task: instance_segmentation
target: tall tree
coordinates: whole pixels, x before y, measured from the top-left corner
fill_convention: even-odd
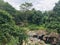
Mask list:
[[[33,3],[28,3],[26,2],[20,5],[20,10],[25,11],[29,10],[30,8],[31,10],[32,4]]]
[[[59,3],[56,3],[54,8],[53,9],[54,12],[58,15],[60,15],[60,0],[57,2]]]
[[[55,8],[54,6],[53,11],[54,11],[57,18],[57,21],[56,22],[60,22],[60,0],[59,0],[57,4],[56,2]],[[59,26],[60,28],[60,23],[58,24],[59,25],[58,28],[57,32],[58,31],[60,34],[60,30]]]

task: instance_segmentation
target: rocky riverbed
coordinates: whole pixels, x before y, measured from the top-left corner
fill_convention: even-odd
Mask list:
[[[26,44],[27,45],[57,45],[58,40],[57,40],[59,36],[59,34],[55,32],[52,32],[48,34],[48,32],[43,30],[39,30],[37,31],[30,31],[27,33],[29,37],[28,37],[27,41],[28,40]],[[25,44],[24,43],[24,45],[25,45]]]

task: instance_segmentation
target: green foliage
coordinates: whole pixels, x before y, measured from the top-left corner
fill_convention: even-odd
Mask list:
[[[10,42],[6,44],[9,45],[17,45],[18,43],[18,37],[16,38],[15,39],[12,35]]]
[[[42,16],[43,18],[42,12],[38,11],[34,11],[33,13],[35,14],[32,15],[32,19],[31,23],[38,24],[36,25],[42,24]]]
[[[11,31],[13,31],[14,28],[12,26],[15,24],[13,23],[12,16],[11,15],[9,15],[9,13],[6,12],[4,10],[0,10],[0,41],[2,44],[6,44],[7,42],[10,41],[10,37],[12,36],[9,34]],[[12,23],[12,24],[11,24]],[[13,24],[13,25],[12,24]]]
[[[31,30],[39,30],[39,27],[36,25],[35,25],[32,24],[27,27]]]
[[[26,39],[26,35],[24,30],[19,28],[20,27],[16,26],[12,16],[10,14],[3,10],[0,10],[0,43],[5,44],[9,42],[10,42],[12,35],[14,38],[18,37],[19,41],[17,42],[21,42],[22,41]],[[20,43],[20,44],[21,44],[22,43]],[[20,40],[21,40],[21,41],[20,41]]]
[[[18,23],[22,22],[27,23],[38,24],[36,25],[42,24],[42,21],[43,15],[41,11],[31,10],[30,11],[22,12],[18,12],[15,18],[16,23],[20,24]]]
[[[16,10],[7,2],[2,1],[4,0],[0,0],[0,9],[4,10],[11,14],[11,15],[15,16]]]
[[[22,10],[18,11],[16,10],[9,4],[8,3],[1,0],[0,1],[0,43],[2,43],[2,45],[7,45],[5,44],[10,45],[14,45],[18,43],[20,45],[22,45],[24,40],[25,42],[27,38],[28,37],[26,33],[28,29],[29,30],[46,30],[50,33],[51,32],[56,32],[60,33],[60,0],[57,4],[56,2],[56,5],[52,11],[46,11],[42,13],[41,11],[37,10],[34,9],[30,10],[32,6],[32,4],[30,3],[25,3],[20,6]],[[21,27],[17,26],[19,25],[24,25]],[[17,25],[16,26],[16,24],[17,24]],[[27,25],[27,26],[26,27],[26,25]],[[24,27],[23,28],[23,26],[24,26]],[[15,41],[15,39],[16,39],[16,40]]]
[[[10,13],[5,12],[7,11],[0,10],[0,24],[4,24],[8,22],[10,23],[14,22],[12,20],[13,17],[10,15],[8,14]]]
[[[57,2],[59,3],[56,3],[54,8],[53,11],[55,11],[59,16],[60,12],[60,0]]]
[[[57,32],[60,32],[60,23],[59,23],[60,22],[60,17],[59,14],[60,14],[59,12],[60,12],[59,9],[60,8],[59,4],[60,4],[60,1],[56,5],[52,11],[47,11],[43,13],[41,11],[37,11],[37,10],[33,9],[32,10],[27,10],[27,11],[21,11],[20,12],[18,11],[18,12],[15,18],[16,24],[21,25],[21,23],[25,25],[25,24],[28,24],[29,25],[29,24],[36,24],[36,25],[40,25],[42,27],[46,28],[47,29],[57,30]],[[26,5],[28,5],[28,4],[22,4],[22,6],[25,8],[25,6],[28,8],[28,6],[26,6]],[[30,29],[38,29],[33,26],[33,27],[31,26]],[[43,26],[43,25],[45,25]],[[41,25],[42,25],[42,26]]]

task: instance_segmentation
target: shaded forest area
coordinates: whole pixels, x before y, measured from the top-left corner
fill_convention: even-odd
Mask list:
[[[25,3],[20,5],[20,10],[17,10],[10,5],[9,3],[5,2],[2,0],[0,0],[0,45],[23,45],[23,41],[28,42],[26,41],[28,37],[27,32],[30,31],[43,30],[47,31],[48,33],[55,32],[59,34],[60,36],[60,0],[57,4],[56,2],[54,9],[53,7],[53,10],[49,11],[42,12],[42,11],[34,9],[35,8],[31,9],[33,5],[31,4],[33,3],[29,3],[25,2]],[[60,45],[59,43],[60,43],[60,41],[59,41],[58,45]]]

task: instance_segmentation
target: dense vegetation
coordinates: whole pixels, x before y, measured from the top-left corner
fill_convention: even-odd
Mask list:
[[[54,10],[42,12],[38,10],[33,9],[35,8],[31,9],[32,5],[33,7],[32,3],[25,3],[20,6],[20,10],[19,11],[13,8],[9,3],[5,2],[2,0],[0,0],[0,45],[7,45],[5,44],[10,45],[14,45],[19,44],[17,45],[22,45],[24,39],[26,41],[27,36],[26,31],[29,30],[38,30],[42,29],[43,30],[47,30],[49,32],[54,31],[60,34],[60,1],[57,3],[56,4],[54,8],[52,9]],[[26,28],[26,29],[25,30],[25,28]],[[14,41],[13,42],[13,40],[14,40]]]

